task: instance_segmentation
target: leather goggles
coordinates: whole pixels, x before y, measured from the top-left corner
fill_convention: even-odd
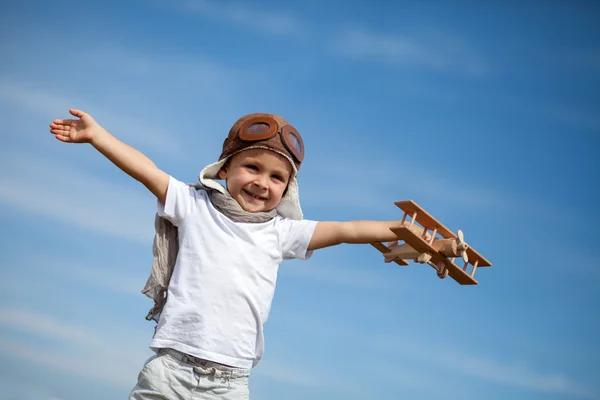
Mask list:
[[[249,142],[265,141],[279,134],[283,145],[299,164],[302,162],[304,157],[304,146],[302,138],[296,129],[290,124],[280,127],[276,120],[267,116],[252,117],[242,125],[238,132],[238,138],[244,141]]]

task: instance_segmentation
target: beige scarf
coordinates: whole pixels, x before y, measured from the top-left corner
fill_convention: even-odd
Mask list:
[[[153,253],[154,257],[151,273],[141,293],[154,300],[154,305],[147,314],[146,319],[158,322],[160,315],[167,300],[167,290],[177,257],[179,248],[177,228],[171,222],[157,214],[155,218],[155,235],[153,243]],[[275,209],[268,212],[253,213],[245,211],[226,189],[223,194],[218,190],[212,189],[199,184],[188,184],[198,190],[206,190],[213,205],[217,210],[235,222],[256,223],[266,222],[274,218],[277,213]]]

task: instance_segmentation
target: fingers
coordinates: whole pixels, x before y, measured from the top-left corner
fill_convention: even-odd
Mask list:
[[[79,118],[82,118],[87,114],[83,112],[83,111],[75,109],[69,109],[69,113]]]
[[[68,121],[60,120],[54,120],[49,126],[51,129],[66,130],[70,129],[71,126],[69,122]]]
[[[75,127],[79,120],[71,119],[56,119],[49,124],[50,133],[54,135],[57,140],[64,142],[72,142],[70,135],[71,128]],[[81,111],[74,109],[70,109],[69,112],[74,116],[81,118],[86,114]]]
[[[50,125],[51,128],[55,128],[55,129],[59,128],[68,129],[73,126],[77,123],[77,121],[72,119],[55,119]]]
[[[67,135],[55,134],[55,138],[59,140],[59,141],[66,142],[70,142],[72,141],[70,137]]]
[[[50,128],[50,132],[59,140],[65,142],[69,142],[71,141],[69,133],[71,128],[72,124],[76,122],[75,120],[65,120],[57,119],[52,122],[49,126]]]
[[[69,127],[64,127],[61,125],[56,126],[53,122],[50,126],[51,127],[50,131],[55,137],[57,139],[64,142],[70,142],[71,140],[69,132]]]
[[[69,113],[74,116],[78,118],[77,120],[73,119],[55,119],[50,125],[50,127],[56,129],[62,127],[75,127],[76,125],[81,119],[86,118],[88,122],[92,120],[90,116],[84,112],[80,110],[74,109],[69,109]]]
[[[56,138],[57,139],[64,142],[68,142],[71,141],[70,137],[69,132],[68,130],[56,129],[51,129],[50,131]]]
[[[69,130],[67,129],[53,128],[49,131],[53,134],[58,135],[69,136]]]

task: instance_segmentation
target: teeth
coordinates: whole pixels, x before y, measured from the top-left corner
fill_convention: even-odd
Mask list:
[[[259,200],[263,200],[261,199],[263,198],[257,195],[254,195],[254,194],[248,191],[245,192],[250,195],[250,196]]]

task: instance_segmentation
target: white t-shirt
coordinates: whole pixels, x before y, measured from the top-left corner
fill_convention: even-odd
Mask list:
[[[158,203],[158,214],[178,227],[179,251],[169,286],[167,302],[160,316],[155,334],[150,344],[151,349],[172,348],[197,357],[240,368],[251,368],[261,359],[264,350],[263,327],[267,320],[275,290],[278,268],[282,260],[295,258],[306,259],[312,255],[307,249],[317,222],[309,220],[296,221],[278,216],[266,223],[240,223],[234,222],[214,208],[205,190],[195,189],[171,177],[169,183],[165,205]]]

